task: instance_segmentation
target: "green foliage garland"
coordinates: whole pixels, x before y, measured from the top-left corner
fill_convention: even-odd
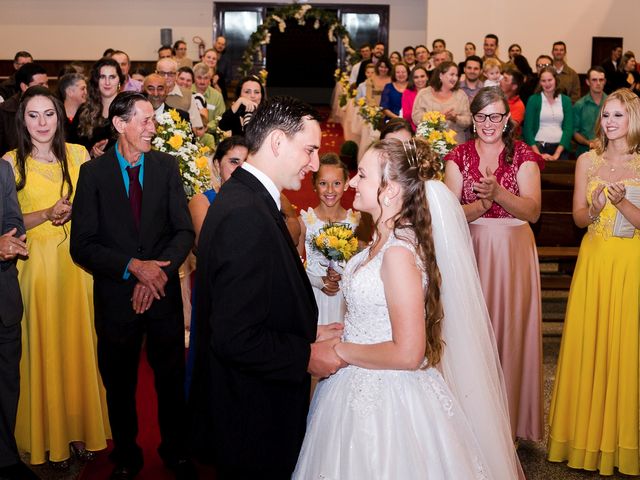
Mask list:
[[[254,67],[254,58],[257,57],[259,62],[262,61],[262,46],[270,44],[270,35],[269,30],[273,27],[277,26],[282,34],[286,29],[286,20],[297,20],[299,25],[305,25],[307,21],[314,21],[313,25],[316,30],[325,24],[328,28],[328,37],[330,42],[336,42],[340,38],[347,55],[347,63],[355,51],[352,46],[350,37],[346,29],[338,20],[335,14],[321,9],[315,8],[308,4],[299,5],[295,3],[280,8],[268,15],[264,22],[258,26],[256,31],[251,34],[248,44],[242,56],[242,62],[239,70],[242,76],[249,75]]]

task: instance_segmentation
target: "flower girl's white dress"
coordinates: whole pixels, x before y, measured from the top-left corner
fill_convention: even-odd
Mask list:
[[[309,276],[321,277],[327,275],[327,269],[329,262],[324,255],[316,250],[312,245],[313,239],[327,223],[319,219],[312,207],[307,210],[302,210],[300,214],[306,228],[305,240],[306,262],[306,271]],[[326,295],[312,280],[313,291],[319,311],[318,320],[318,325],[325,325],[334,322],[343,322],[345,311],[346,309],[342,291],[333,296]],[[349,209],[344,220],[340,223],[347,225],[354,231],[358,226],[361,217],[360,212],[355,212]]]

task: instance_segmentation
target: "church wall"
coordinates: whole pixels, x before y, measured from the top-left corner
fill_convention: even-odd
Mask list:
[[[579,0],[563,2],[556,0],[482,0],[350,0],[349,3],[376,4],[390,4],[390,50],[401,50],[405,45],[423,43],[443,36],[458,61],[462,59],[464,42],[471,40],[476,44],[480,53],[484,33],[493,32],[500,36],[501,57],[505,58],[508,45],[517,41],[532,64],[539,53],[549,53],[553,40],[562,39],[568,44],[568,62],[580,72],[586,71],[590,63],[592,36],[621,36],[625,38],[625,49],[640,50],[640,31],[637,27],[639,8],[636,0]],[[87,60],[97,58],[106,47],[125,49],[134,60],[153,60],[160,42],[160,28],[168,27],[173,29],[173,40],[184,39],[188,44],[190,57],[196,57],[196,48],[190,39],[195,35],[201,36],[209,48],[212,35],[212,2],[206,0],[3,0],[0,21],[0,58],[11,58],[17,50],[27,49],[38,59]],[[340,0],[324,0],[323,3],[345,3]]]

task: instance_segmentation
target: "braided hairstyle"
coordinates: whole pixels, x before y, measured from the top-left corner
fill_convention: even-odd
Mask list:
[[[429,366],[435,366],[441,361],[443,350],[441,321],[443,317],[443,309],[441,301],[441,276],[436,262],[434,242],[432,232],[432,219],[426,195],[425,181],[439,179],[443,170],[438,156],[425,141],[418,139],[405,142],[395,139],[386,139],[373,144],[370,149],[378,154],[381,162],[381,181],[378,191],[378,198],[390,181],[397,183],[402,189],[402,208],[393,220],[393,231],[396,237],[414,244],[428,279],[424,300],[426,335],[425,356]],[[379,217],[374,224],[377,232]]]

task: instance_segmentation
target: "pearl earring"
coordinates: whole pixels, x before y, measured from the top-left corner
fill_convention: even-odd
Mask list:
[[[391,203],[390,199],[386,196],[383,198],[383,202],[384,206],[388,207],[392,204]]]
[[[474,135],[476,132],[476,127],[474,122],[472,128]]]
[[[503,128],[503,132],[506,132],[507,128],[507,124],[506,122]]]

